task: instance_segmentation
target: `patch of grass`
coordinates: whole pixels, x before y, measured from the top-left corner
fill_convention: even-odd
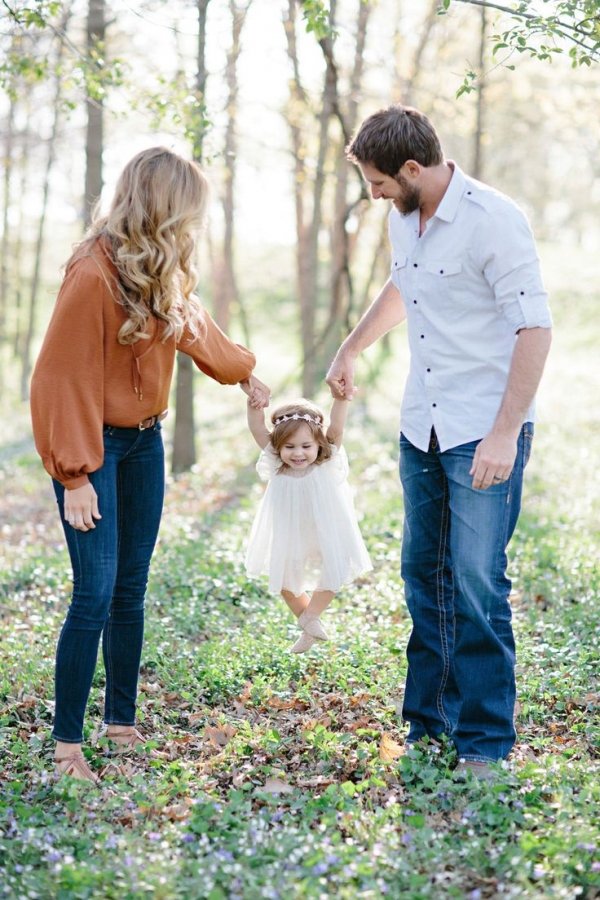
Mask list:
[[[149,740],[140,755],[117,756],[99,733],[104,675],[98,666],[86,722],[89,763],[104,776],[98,789],[51,776],[52,675],[55,644],[70,592],[66,552],[44,476],[32,454],[19,450],[1,460],[4,544],[0,554],[0,896],[15,898],[207,898],[422,898],[594,898],[600,896],[599,828],[600,754],[597,619],[600,568],[597,556],[600,484],[588,465],[597,428],[586,412],[599,387],[591,378],[581,385],[581,408],[572,403],[562,372],[593,367],[594,342],[577,337],[561,311],[554,358],[540,401],[547,421],[539,427],[528,472],[524,510],[511,549],[514,623],[518,646],[519,741],[510,761],[497,767],[497,780],[489,785],[456,775],[453,748],[425,745],[405,751],[400,716],[408,624],[399,572],[402,508],[396,468],[396,441],[388,414],[351,418],[348,441],[362,529],[375,565],[374,572],[339,594],[326,618],[334,640],[298,658],[288,652],[297,630],[282,601],[245,576],[242,551],[261,489],[253,474],[254,451],[236,406],[215,425],[215,404],[225,404],[220,393],[208,394],[202,469],[169,485],[166,511],[148,593],[146,642],[140,681],[140,723]]]

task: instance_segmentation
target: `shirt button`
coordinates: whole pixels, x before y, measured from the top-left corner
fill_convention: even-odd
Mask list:
[[[414,264],[413,262],[413,267],[417,268],[418,266],[419,265],[415,262]]]
[[[432,407],[434,407],[434,409],[437,405],[436,403],[432,403]]]
[[[421,339],[425,339],[423,338],[425,337],[424,334],[422,334],[420,335]]]
[[[417,300],[415,300],[417,299],[413,300],[413,304],[417,304]]]
[[[428,367],[426,370],[428,373],[431,372],[431,368]]]

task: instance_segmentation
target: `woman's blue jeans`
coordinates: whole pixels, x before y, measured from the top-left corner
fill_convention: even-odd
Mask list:
[[[104,721],[109,724],[134,725],[138,677],[144,629],[144,601],[150,563],[158,532],[164,498],[164,455],[160,422],[148,429],[104,427],[104,462],[101,468],[89,476],[98,497],[101,519],[96,520],[96,528],[85,532],[75,530],[64,519],[64,487],[55,481],[54,486],[73,570],[73,597],[58,642],[56,661],[55,690],[56,703],[53,738],[73,744],[82,742],[84,714],[93,678],[101,634],[106,680]]]
[[[511,583],[506,574],[506,551],[520,512],[523,472],[530,453],[534,425],[526,422],[521,431],[514,468],[508,481],[481,490],[472,489],[469,471],[478,440],[440,452],[434,434],[427,453],[418,449],[400,435],[400,473],[404,494],[405,514],[402,553],[402,569],[406,599],[413,626],[407,649],[408,669],[402,717],[410,723],[408,742],[444,734],[452,739],[460,758],[468,760],[495,761],[506,757],[514,744],[515,650],[509,601]]]

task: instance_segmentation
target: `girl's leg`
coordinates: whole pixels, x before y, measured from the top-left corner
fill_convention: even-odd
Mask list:
[[[335,595],[333,591],[317,590],[313,592],[309,603],[305,610],[307,618],[318,618],[328,607],[331,603]]]
[[[310,599],[304,591],[301,595],[296,595],[289,591],[284,589],[281,594],[287,605],[294,615],[298,618],[306,608],[309,605]]]
[[[103,652],[106,674],[105,713],[104,720],[109,726],[108,735],[122,745],[134,746],[144,740],[134,728],[138,679],[144,628],[144,602],[150,564],[161,518],[164,493],[164,453],[159,424],[152,429],[140,432],[134,443],[119,464],[117,480],[118,565],[109,618],[103,631]]]

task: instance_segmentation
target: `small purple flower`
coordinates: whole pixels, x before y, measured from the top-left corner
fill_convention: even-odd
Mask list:
[[[105,842],[105,849],[110,849],[108,850],[114,849],[118,846],[118,842],[115,835],[111,834],[107,838]]]
[[[600,872],[600,861],[596,861],[592,863],[591,867],[591,871],[595,873]]]
[[[182,841],[185,843],[193,843],[196,839],[194,834],[189,832],[185,832],[182,837]]]
[[[326,862],[320,862],[313,866],[311,874],[318,876],[326,874],[329,868]]]
[[[58,850],[51,850],[47,855],[47,861],[51,863],[56,863],[62,860],[63,856]]]
[[[406,832],[402,834],[402,836],[401,840],[405,847],[406,846],[410,846],[413,842],[413,838],[411,834],[407,832]]]
[[[149,832],[147,835],[148,840],[152,841],[153,842],[159,841],[161,838],[161,834],[158,832]]]

